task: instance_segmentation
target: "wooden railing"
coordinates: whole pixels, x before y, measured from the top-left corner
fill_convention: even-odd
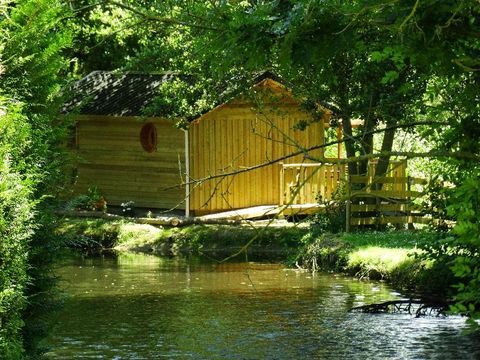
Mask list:
[[[375,164],[369,164],[368,171],[368,176],[347,176],[347,166],[334,163],[319,163],[281,164],[280,175],[280,205],[292,205],[292,207],[304,205],[316,205],[317,212],[321,203],[332,200],[335,193],[342,183],[345,185],[345,191],[342,195],[347,204],[346,215],[347,232],[353,226],[395,224],[423,224],[435,221],[435,214],[427,213],[425,209],[414,201],[424,196],[424,188],[427,183],[425,179],[405,176],[406,170],[406,161],[393,161],[389,166],[386,176],[380,177],[374,176]]]
[[[303,163],[299,164],[281,164],[280,183],[281,194],[280,195],[280,205],[289,204],[317,204],[321,201],[331,200],[334,193],[338,188],[341,182],[345,177],[346,165],[311,163]]]
[[[347,221],[347,232],[351,226],[370,225],[400,224],[428,223],[432,221],[432,217],[425,214],[424,210],[419,205],[414,203],[414,200],[424,195],[422,187],[428,183],[425,179],[410,177],[383,177],[361,176],[350,176],[347,191],[347,209],[346,213]]]

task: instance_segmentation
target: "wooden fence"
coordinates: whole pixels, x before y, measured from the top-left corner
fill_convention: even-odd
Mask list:
[[[410,177],[398,177],[350,176],[347,191],[347,209],[346,213],[347,227],[348,232],[351,226],[372,225],[428,223],[432,221],[432,217],[427,215],[419,204],[413,202],[424,194],[423,187],[428,183],[425,179]]]
[[[280,197],[281,201],[280,205],[289,204],[289,205],[304,204],[317,204],[321,201],[327,201],[332,199],[332,196],[339,186],[341,181],[345,178],[345,165],[333,164],[303,163],[299,164],[281,164],[280,185],[281,192]]]
[[[379,225],[392,224],[396,225],[425,224],[435,221],[435,215],[427,213],[418,200],[425,195],[424,190],[428,180],[420,178],[406,176],[406,161],[392,161],[389,166],[386,175],[381,177],[375,176],[375,164],[373,160],[368,167],[368,176],[347,176],[347,169],[345,165],[330,163],[311,163],[281,164],[280,175],[280,205],[287,205],[292,208],[297,209],[298,213],[306,213],[312,209],[318,211],[322,202],[330,201],[343,182],[345,185],[346,195],[346,231],[350,230],[351,226]]]

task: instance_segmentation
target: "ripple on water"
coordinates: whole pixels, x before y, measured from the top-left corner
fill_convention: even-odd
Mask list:
[[[465,334],[464,320],[458,317],[440,318],[429,317],[416,319],[408,315],[347,313],[348,309],[354,305],[398,298],[399,294],[380,283],[361,282],[338,276],[310,274],[283,270],[279,265],[247,264],[228,264],[214,265],[175,259],[130,256],[125,263],[122,258],[99,261],[88,258],[87,262],[64,267],[58,271],[64,279],[72,296],[68,301],[50,340],[52,350],[47,357],[53,359],[152,359],[160,358],[227,359],[480,359],[480,339]]]

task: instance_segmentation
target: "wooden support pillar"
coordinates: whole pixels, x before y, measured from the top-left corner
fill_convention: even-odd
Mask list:
[[[190,165],[189,132],[188,130],[184,130],[184,135],[185,157],[185,211],[185,217],[188,218],[190,217],[190,180],[191,182],[190,173]]]
[[[351,218],[351,187],[350,174],[347,179],[349,179],[347,181],[346,208],[346,215],[345,232],[349,233],[350,232]]]
[[[280,193],[280,200],[279,205],[282,206],[284,205],[285,195],[285,183],[284,185],[285,177],[285,170],[283,162],[281,162],[279,163],[280,169],[280,177],[279,181]]]
[[[338,140],[337,149],[337,157],[338,159],[342,158],[342,143],[340,142],[342,139],[342,128],[343,127],[339,126],[337,128],[337,142]]]

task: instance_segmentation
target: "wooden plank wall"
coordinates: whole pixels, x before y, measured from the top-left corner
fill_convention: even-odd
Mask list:
[[[262,106],[262,109],[255,109],[251,103],[235,102],[229,105],[224,105],[210,112],[192,124],[189,131],[191,179],[200,180],[208,177],[230,173],[273,160],[292,153],[300,149],[323,143],[323,121],[315,122],[302,131],[294,128],[300,120],[310,120],[310,115],[300,110],[295,103],[287,103],[281,106]],[[199,182],[191,188],[191,210],[198,214],[262,205],[275,205],[280,203],[280,181],[281,165],[277,163],[262,168],[242,173]],[[284,163],[300,163],[305,161],[303,154],[283,160]],[[324,153],[320,150],[315,150],[311,155],[320,156]]]
[[[107,204],[118,205],[126,201],[134,201],[136,206],[140,207],[169,209],[175,207],[179,209],[185,209],[185,192],[184,187],[180,186],[185,173],[184,134],[182,130],[176,129],[171,121],[158,118],[151,118],[144,120],[133,117],[120,117],[90,116],[84,115],[78,117],[77,126],[78,174],[75,189],[76,194],[85,193],[89,187],[96,186],[100,192],[107,200]],[[147,122],[152,122],[156,125],[158,143],[157,150],[151,153],[144,151],[140,142],[140,132],[142,125]]]

